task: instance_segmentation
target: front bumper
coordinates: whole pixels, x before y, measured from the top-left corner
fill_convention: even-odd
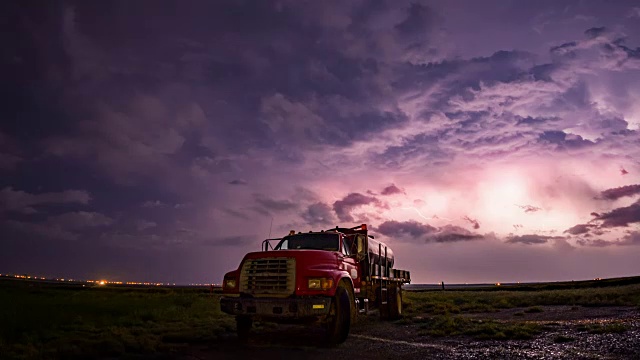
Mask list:
[[[298,319],[325,316],[329,314],[331,302],[331,297],[289,298],[284,299],[276,298],[253,298],[221,297],[220,302],[221,310],[227,314],[236,315],[247,315],[255,317],[287,319]]]

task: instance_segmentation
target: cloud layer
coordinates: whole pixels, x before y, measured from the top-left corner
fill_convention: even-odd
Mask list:
[[[6,251],[0,260],[11,271],[55,273],[63,268],[75,277],[91,274],[189,282],[216,281],[266,236],[365,223],[396,252],[400,265],[411,269],[417,281],[440,281],[444,272],[459,282],[486,281],[517,266],[503,259],[517,259],[521,265],[539,263],[555,272],[519,272],[517,281],[632,274],[640,270],[630,259],[638,255],[640,127],[640,27],[634,2],[575,4],[534,3],[518,4],[464,2],[464,6],[430,1],[337,1],[307,2],[287,1],[192,3],[173,2],[120,4],[70,1],[39,6],[2,4],[11,31],[4,32],[2,123],[0,129],[0,226]],[[61,249],[47,261],[55,246],[91,253],[101,251],[106,257],[86,264]],[[446,256],[466,263],[455,269],[433,257]],[[144,269],[124,253],[144,254]],[[169,253],[182,257],[168,262]]]

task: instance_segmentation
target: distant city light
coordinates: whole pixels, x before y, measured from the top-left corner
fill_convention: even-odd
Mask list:
[[[190,286],[213,287],[221,287],[221,284],[211,283],[191,283],[187,285],[179,284],[168,282],[140,282],[128,281],[124,282],[120,281],[98,280],[83,280],[68,278],[48,278],[25,274],[0,274],[0,277],[5,277],[32,280],[45,280],[53,282],[71,282],[92,284],[100,286],[113,285],[126,285],[149,286]],[[81,285],[85,288],[84,284]]]

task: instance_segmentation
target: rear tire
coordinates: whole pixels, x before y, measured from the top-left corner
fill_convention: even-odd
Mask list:
[[[249,339],[253,321],[250,317],[244,316],[236,316],[237,334],[238,338],[241,342],[245,342]]]
[[[336,292],[331,305],[331,311],[333,315],[326,326],[326,344],[329,346],[335,346],[345,341],[349,333],[351,322],[351,313],[352,307],[351,303],[350,288],[344,282],[340,282],[337,287]]]

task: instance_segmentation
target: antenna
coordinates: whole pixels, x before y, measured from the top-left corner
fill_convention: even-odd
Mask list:
[[[271,234],[273,222],[273,218],[272,216],[270,227],[268,238],[271,238]]]

